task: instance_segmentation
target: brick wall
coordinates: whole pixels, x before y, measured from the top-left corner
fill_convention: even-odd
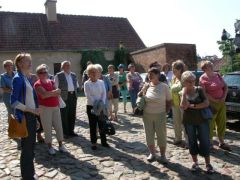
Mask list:
[[[197,68],[196,59],[196,46],[193,44],[182,44],[168,43],[164,43],[166,44],[162,44],[137,51],[131,53],[131,56],[134,62],[137,64],[142,66],[143,67],[136,70],[140,72],[144,71],[146,72],[150,63],[157,61],[163,64],[167,62],[170,64],[176,60],[178,59],[182,59],[188,67],[190,70],[194,70]]]

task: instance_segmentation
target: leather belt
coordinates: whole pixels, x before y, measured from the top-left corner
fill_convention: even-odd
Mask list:
[[[69,94],[74,94],[76,92],[74,91],[68,91]]]

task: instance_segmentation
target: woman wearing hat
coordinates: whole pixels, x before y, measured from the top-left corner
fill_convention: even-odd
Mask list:
[[[119,76],[118,74],[119,79],[119,83],[118,81],[119,86],[119,90],[122,96],[122,100],[124,104],[124,113],[128,112],[126,110],[127,96],[128,92],[127,87],[127,81],[126,72],[124,70],[124,66],[125,65],[121,64],[118,66],[119,72]]]

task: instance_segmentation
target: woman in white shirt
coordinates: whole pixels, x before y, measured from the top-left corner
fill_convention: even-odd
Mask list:
[[[152,67],[148,72],[149,84],[144,86],[140,94],[142,93],[146,95],[144,97],[146,103],[144,109],[143,117],[144,127],[146,135],[146,140],[150,153],[150,154],[147,159],[148,161],[152,161],[156,159],[155,150],[155,132],[157,136],[157,142],[160,149],[160,153],[161,157],[160,161],[163,163],[167,163],[167,160],[165,156],[166,146],[166,115],[169,110],[171,106],[171,96],[169,88],[166,84],[159,81],[160,71],[157,67]]]
[[[100,134],[101,142],[102,146],[106,147],[110,147],[109,146],[107,142],[106,135],[103,130],[103,125],[104,127],[103,121],[100,121],[98,117],[94,114],[92,112],[93,106],[95,102],[96,101],[101,100],[105,105],[106,101],[106,92],[104,82],[101,80],[99,80],[99,75],[98,68],[97,66],[92,64],[87,67],[87,73],[89,77],[89,78],[84,84],[84,92],[87,98],[87,113],[89,121],[90,131],[90,137],[92,145],[92,150],[96,150],[97,148],[96,144],[97,142],[97,138],[96,129],[98,124]]]

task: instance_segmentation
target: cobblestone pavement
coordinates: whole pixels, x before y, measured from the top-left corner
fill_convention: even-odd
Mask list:
[[[233,150],[230,154],[219,149],[211,154],[212,164],[217,172],[212,175],[205,174],[205,167],[203,158],[199,158],[202,171],[195,174],[189,171],[192,163],[188,150],[173,145],[173,134],[172,123],[168,121],[167,128],[168,143],[167,154],[169,161],[168,165],[163,165],[157,161],[151,163],[147,162],[146,158],[149,153],[145,144],[145,138],[141,118],[133,117],[123,113],[122,103],[120,106],[119,119],[118,123],[114,123],[117,131],[116,135],[107,138],[111,147],[110,149],[99,146],[98,151],[92,151],[89,140],[89,133],[88,122],[85,110],[85,98],[78,98],[78,104],[77,111],[76,132],[81,136],[65,140],[65,144],[70,153],[68,154],[57,153],[54,157],[48,155],[46,145],[37,143],[35,152],[36,156],[35,161],[35,166],[36,172],[40,179],[44,180],[53,179],[109,179],[113,180],[118,179],[124,180],[125,179],[200,179],[240,179],[240,133],[228,129],[226,135],[226,140],[231,146]],[[15,179],[20,179],[20,170],[19,165],[20,151],[18,150],[16,141],[8,139],[7,132],[7,127],[6,110],[2,102],[0,105],[0,157],[0,180]],[[53,143],[57,150],[57,144],[55,137]],[[128,105],[130,112],[130,102]]]

